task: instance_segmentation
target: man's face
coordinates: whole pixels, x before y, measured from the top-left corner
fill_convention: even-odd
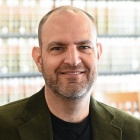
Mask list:
[[[78,99],[85,96],[90,90],[96,78],[97,74],[97,68],[99,56],[98,51],[98,46],[96,43],[96,31],[94,26],[90,19],[86,15],[82,13],[55,13],[51,16],[50,16],[43,26],[42,29],[42,51],[41,58],[42,64],[41,71],[45,80],[46,85],[48,89],[55,94],[62,97],[69,99]]]

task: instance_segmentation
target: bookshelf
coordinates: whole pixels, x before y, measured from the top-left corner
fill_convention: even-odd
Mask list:
[[[13,0],[15,1],[7,0],[0,0],[0,51],[0,70],[0,95],[1,99],[0,104],[4,104],[11,101],[25,97],[29,96],[35,92],[44,84],[43,79],[40,73],[39,74],[31,55],[32,47],[36,45],[38,46],[37,31],[38,24],[42,16],[53,8],[58,6],[65,5],[72,5],[80,8],[87,11],[89,13],[95,18],[98,30],[98,41],[102,43],[103,47],[103,53],[100,65],[99,76],[115,76],[130,75],[134,74],[136,77],[140,72],[140,11],[139,7],[140,5],[140,1],[132,0],[127,1],[127,0],[120,1],[112,0],[66,0],[68,1],[62,0]],[[33,83],[32,86],[28,86],[27,82],[28,83]],[[33,86],[36,87],[38,88],[33,88]],[[13,88],[15,90],[10,90]],[[15,89],[18,88],[18,91]]]

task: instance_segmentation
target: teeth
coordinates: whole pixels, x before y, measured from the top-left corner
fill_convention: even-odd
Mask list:
[[[82,72],[68,72],[65,74],[76,74],[74,75],[79,74]]]
[[[71,73],[67,73],[70,74],[80,74],[80,72],[69,72]]]

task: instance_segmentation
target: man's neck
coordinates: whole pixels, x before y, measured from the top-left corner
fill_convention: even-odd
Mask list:
[[[86,96],[80,99],[73,100],[69,100],[58,96],[49,92],[50,91],[45,91],[45,98],[48,106],[52,114],[53,114],[59,118],[67,122],[80,122],[85,119],[88,115],[89,113],[89,109],[90,95],[86,95]]]

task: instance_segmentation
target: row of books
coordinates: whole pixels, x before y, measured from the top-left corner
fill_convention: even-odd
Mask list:
[[[42,77],[37,77],[27,78],[29,77],[22,78],[18,78],[14,77],[16,78],[4,78],[0,79],[0,105],[3,105],[10,102],[21,99],[28,97],[40,90],[43,86],[44,85],[44,81]]]
[[[103,96],[102,98],[103,93],[124,92],[140,92],[140,85],[139,87],[140,79],[140,74],[121,75],[117,74],[119,75],[99,75],[97,79],[93,88],[94,97],[100,101],[103,101]]]
[[[11,33],[18,34],[37,34],[37,28],[40,18],[44,15],[49,11],[55,7],[63,5],[72,5],[76,7],[80,8],[86,11],[92,15],[96,19],[99,34],[103,34],[118,35],[122,34],[126,35],[135,34],[140,35],[140,8],[139,10],[140,5],[140,1],[107,1],[109,0],[103,1],[79,0],[66,0],[68,1],[62,0],[13,0],[15,1],[7,0],[1,0],[0,3],[0,18],[1,16],[0,25],[0,33],[3,34],[7,34]]]
[[[0,73],[6,73],[10,72],[14,73],[21,72],[27,73],[28,72],[33,72],[37,71],[37,69],[32,57],[32,50],[33,46],[38,46],[37,39],[38,38],[27,38],[29,39],[21,38],[10,38],[6,39],[0,38],[0,50],[3,50],[1,51],[0,52]]]
[[[139,71],[140,69],[140,37],[136,38],[130,37],[126,38],[122,37],[119,37],[115,38],[99,38],[98,42],[99,41],[102,45],[103,49],[103,52],[101,58],[100,67],[100,71],[121,71]]]
[[[0,104],[5,103],[6,103],[19,99],[27,97],[31,95],[36,92],[42,88],[44,84],[44,80],[42,76],[38,76],[40,77],[30,77],[16,78],[18,77],[12,78],[1,78],[0,81]],[[94,97],[100,101],[103,101],[102,95],[103,93],[114,92],[130,92],[134,91],[136,92],[140,92],[140,85],[139,87],[140,79],[140,74],[135,74],[137,75],[132,74],[130,75],[117,75],[107,76],[99,75],[93,87]]]
[[[138,92],[140,95],[140,85],[139,87],[140,79],[140,74],[135,74],[137,75],[132,74],[130,75],[120,75],[104,76],[98,76],[97,80],[93,88],[94,98],[99,101],[110,105],[114,107],[117,107],[116,103],[115,102],[111,104],[110,104],[105,101],[104,100],[105,93],[122,93],[127,93]],[[138,109],[138,102],[134,102],[133,104],[128,100],[126,103],[126,107],[128,110],[128,114],[129,112],[131,115],[131,111],[130,113],[129,110],[131,110],[132,105],[134,108],[134,116],[140,118],[140,113]],[[122,109],[121,108],[123,109],[123,107],[121,106],[118,108]]]
[[[0,105],[2,105],[21,99],[31,96],[35,93],[39,91],[44,85],[44,79],[40,76],[41,77],[37,77],[27,78],[29,77],[21,78],[4,78],[0,79]],[[104,93],[122,92],[123,95],[123,92],[140,92],[140,85],[139,87],[140,79],[140,74],[136,75],[125,75],[107,76],[101,76],[99,75],[96,82],[95,83],[93,88],[94,98],[98,100],[99,101],[104,102],[104,98],[103,97]],[[140,115],[138,111],[136,110],[135,114],[133,114],[137,117],[140,117]],[[128,104],[128,108],[130,108],[132,104]],[[136,107],[137,109],[137,106]]]
[[[99,37],[98,42],[102,43],[103,51],[100,64],[100,71],[106,71],[110,72],[115,71],[139,71],[140,69],[140,37],[138,38],[126,38],[120,37],[122,38],[100,38]],[[0,53],[0,73],[16,73],[20,72],[21,73],[36,72],[38,71],[34,61],[33,61],[32,55],[32,50],[33,46],[38,46],[38,39],[36,38],[30,38],[24,39],[26,38],[10,38],[6,39],[0,38],[0,51],[1,49]]]

